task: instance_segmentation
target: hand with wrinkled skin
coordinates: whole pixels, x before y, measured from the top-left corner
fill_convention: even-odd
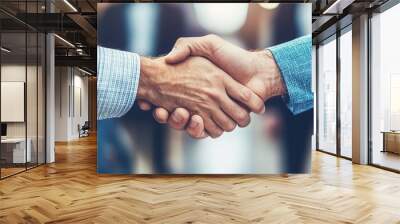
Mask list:
[[[287,92],[279,70],[271,53],[266,50],[252,52],[245,50],[230,43],[215,35],[208,35],[203,37],[198,37],[182,38],[178,39],[172,51],[167,55],[165,59],[167,63],[172,64],[178,63],[188,59],[192,56],[201,56],[207,58],[237,81],[245,85],[265,101],[271,97],[279,95],[283,95]],[[192,137],[199,138],[203,138],[207,136],[202,135],[203,120],[199,117],[195,116],[190,117],[190,113],[183,108],[178,108],[170,114],[165,108],[159,107],[154,110],[154,117],[160,123],[168,123],[172,128],[182,129],[186,126],[186,130]],[[151,109],[151,105],[146,102],[142,101],[138,105],[143,109]]]
[[[173,64],[167,64],[164,57],[152,59],[141,57],[141,74],[137,96],[137,100],[144,100],[156,106],[162,107],[164,111],[154,111],[155,117],[158,118],[160,113],[169,112],[176,112],[177,115],[171,118],[171,122],[175,121],[180,125],[183,120],[179,117],[193,115],[195,120],[201,120],[199,127],[203,129],[197,136],[206,136],[207,133],[212,137],[218,137],[225,131],[232,131],[237,125],[245,126],[250,122],[249,112],[242,105],[247,107],[256,112],[262,112],[264,109],[263,100],[246,87],[240,84],[215,65],[203,57],[191,57],[186,60]],[[188,126],[193,128],[193,124]]]

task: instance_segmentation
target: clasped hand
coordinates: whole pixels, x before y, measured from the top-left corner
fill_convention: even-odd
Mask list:
[[[156,107],[153,114],[158,123],[167,123],[174,129],[186,129],[189,135],[195,138],[203,138],[209,136],[215,138],[220,136],[225,131],[233,131],[236,126],[245,127],[250,123],[250,112],[263,113],[265,109],[264,102],[270,97],[284,94],[286,90],[278,68],[271,53],[267,50],[257,51],[247,51],[230,43],[215,35],[208,35],[203,37],[179,38],[172,51],[166,56],[154,59],[141,57],[141,74],[137,96],[139,107],[144,110],[150,110],[152,106]]]

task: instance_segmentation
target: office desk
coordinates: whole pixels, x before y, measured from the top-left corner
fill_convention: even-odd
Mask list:
[[[383,148],[382,152],[390,152],[398,154],[400,154],[400,132],[398,131],[395,132],[391,131],[384,131],[383,134]]]
[[[2,150],[1,154],[2,158],[6,160],[6,163],[20,163],[31,162],[31,143],[32,143],[30,138],[27,138],[27,144],[25,142],[25,138],[8,138],[4,139],[1,139]],[[27,145],[26,149],[26,152],[25,149],[25,145]]]

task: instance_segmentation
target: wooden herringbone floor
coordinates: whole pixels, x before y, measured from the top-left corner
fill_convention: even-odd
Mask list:
[[[96,174],[96,144],[94,136],[80,141],[57,145],[57,163],[40,167],[7,179],[0,181],[0,223],[178,223],[374,223],[400,223],[400,175],[368,166],[353,165],[348,161],[317,152],[313,154],[313,172],[309,175],[295,175],[287,177],[277,176],[157,176],[112,176]]]

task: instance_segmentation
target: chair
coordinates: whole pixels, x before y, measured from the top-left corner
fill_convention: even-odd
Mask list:
[[[89,134],[90,125],[89,121],[85,121],[85,122],[81,127],[78,123],[78,126],[79,138],[83,137],[87,137]]]

